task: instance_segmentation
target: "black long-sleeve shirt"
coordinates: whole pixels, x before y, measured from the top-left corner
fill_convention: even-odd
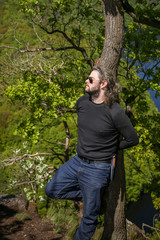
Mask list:
[[[139,140],[136,132],[127,116],[124,111],[118,103],[114,103],[111,107],[107,107],[105,103],[97,104],[93,103],[90,99],[88,93],[77,100],[77,106],[76,104],[77,109],[78,121],[78,136],[77,153],[81,156],[86,158],[90,160],[102,160],[100,161],[111,159],[114,154],[116,154],[118,149],[122,149],[130,147],[138,144]],[[118,141],[121,134],[123,137],[122,141]]]

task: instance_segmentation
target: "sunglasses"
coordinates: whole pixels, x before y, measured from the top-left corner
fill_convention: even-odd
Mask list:
[[[92,77],[88,77],[89,82],[92,84],[93,82],[93,78]]]

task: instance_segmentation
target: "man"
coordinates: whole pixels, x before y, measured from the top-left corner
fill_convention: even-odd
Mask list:
[[[77,154],[72,158],[60,167],[46,187],[45,191],[47,196],[56,199],[69,199],[79,201],[83,201],[83,216],[81,222],[81,224],[76,233],[76,240],[89,240],[92,236],[96,228],[97,221],[100,211],[101,205],[101,201],[104,191],[110,180],[111,161],[119,149],[127,148],[138,144],[138,137],[128,117],[117,102],[118,98],[118,93],[117,86],[110,75],[106,80],[100,67],[94,67],[90,75],[86,81],[86,86],[85,88],[86,94],[77,100],[78,127],[78,135]],[[120,134],[123,138],[122,141],[119,141]]]

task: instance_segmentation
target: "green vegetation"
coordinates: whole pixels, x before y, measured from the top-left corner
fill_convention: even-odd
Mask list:
[[[77,212],[76,211],[71,201],[62,200],[56,201],[54,200],[48,210],[47,215],[55,224],[56,222],[56,230],[58,233],[61,232],[67,232],[67,236],[69,239],[73,239],[75,233],[75,229],[77,229],[78,225],[79,225]]]
[[[77,214],[70,202],[54,202],[47,199],[44,193],[44,187],[59,166],[75,154],[77,137],[76,114],[75,106],[77,98],[83,95],[84,84],[93,64],[101,55],[104,39],[104,20],[100,0],[84,1],[77,0],[61,1],[21,0],[23,1],[9,0],[0,2],[1,7],[0,32],[1,53],[0,60],[0,159],[1,163],[0,174],[0,191],[8,193],[24,193],[28,199],[36,201],[40,214],[51,216],[57,225],[57,232],[61,229],[68,230],[68,238],[72,236],[78,223]],[[160,184],[160,115],[149,95],[148,89],[156,90],[156,96],[160,96],[160,43],[159,39],[160,29],[133,22],[131,18],[125,14],[125,38],[123,55],[119,64],[118,78],[122,88],[120,95],[121,104],[127,112],[140,138],[140,144],[132,149],[125,150],[125,161],[126,179],[127,201],[137,201],[141,193],[147,193],[151,194],[155,208],[160,210],[160,198],[159,194]],[[134,4],[137,16],[145,14],[152,19],[159,20],[160,6],[158,1],[136,1],[128,1]],[[67,226],[61,222],[69,222]],[[45,155],[37,155],[42,152]]]
[[[160,220],[159,222],[156,218],[155,223],[155,225],[153,229],[152,228],[153,232],[152,234],[148,234],[148,235],[151,239],[158,240],[159,240],[160,236]]]
[[[20,212],[22,213],[17,213],[16,216],[19,220],[29,220],[30,218],[29,214],[24,212]]]

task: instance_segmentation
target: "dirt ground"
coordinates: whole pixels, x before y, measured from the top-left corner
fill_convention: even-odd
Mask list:
[[[18,211],[7,207],[3,205],[0,205],[0,240],[65,240],[65,238],[60,234],[55,233],[54,230],[54,226],[50,221],[50,220],[42,218],[36,213],[26,212],[25,215],[29,217],[22,218],[23,214],[19,212]]]

